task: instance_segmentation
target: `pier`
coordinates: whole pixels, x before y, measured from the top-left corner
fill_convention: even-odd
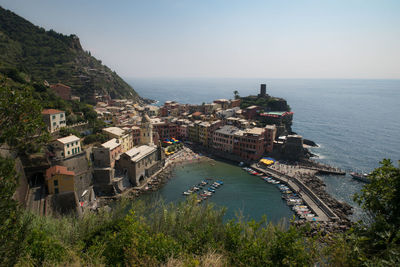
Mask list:
[[[346,172],[338,168],[335,168],[326,164],[321,163],[305,159],[300,162],[300,166],[303,168],[316,171],[322,174],[344,175],[346,174]]]
[[[307,219],[313,221],[325,222],[332,221],[336,221],[340,219],[319,197],[309,188],[301,181],[297,177],[287,175],[276,170],[268,168],[262,168],[256,164],[254,164],[250,167],[267,175],[271,176],[285,184],[295,192],[299,194],[305,203],[316,215],[313,219]]]

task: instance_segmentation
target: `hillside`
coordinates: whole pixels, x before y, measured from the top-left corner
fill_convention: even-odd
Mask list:
[[[32,80],[37,81],[47,80],[50,84],[60,82],[72,86],[73,94],[88,100],[95,92],[100,94],[107,93],[113,98],[130,98],[142,103],[142,100],[132,87],[128,84],[113,71],[92,56],[89,51],[84,51],[77,36],[73,35],[67,36],[56,32],[52,30],[47,31],[40,27],[34,25],[28,21],[12,12],[4,9],[0,6],[0,69],[14,68],[29,75]]]

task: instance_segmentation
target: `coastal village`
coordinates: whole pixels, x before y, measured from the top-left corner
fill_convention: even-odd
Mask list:
[[[107,95],[93,95],[96,104],[94,108],[98,118],[105,122],[107,126],[100,131],[108,138],[105,142],[84,145],[82,141],[90,131],[85,122],[67,125],[65,110],[48,109],[42,110],[42,116],[53,139],[48,146],[47,163],[39,166],[25,168],[30,190],[27,194],[27,206],[37,213],[45,215],[57,212],[82,214],[87,210],[95,210],[109,200],[124,196],[137,196],[141,193],[150,190],[156,190],[166,179],[173,166],[183,162],[213,158],[220,158],[240,165],[252,174],[258,175],[267,182],[283,182],[279,189],[286,194],[283,198],[296,204],[297,213],[303,221],[319,221],[323,223],[345,222],[344,230],[352,209],[347,204],[336,201],[324,191],[322,181],[315,176],[318,172],[325,173],[343,174],[340,170],[311,161],[307,147],[314,142],[303,140],[302,136],[292,133],[291,128],[293,115],[284,99],[274,98],[273,105],[268,106],[250,105],[241,109],[241,101],[257,103],[273,98],[267,94],[266,84],[261,84],[259,94],[242,98],[235,96],[234,100],[220,99],[198,105],[184,104],[173,101],[167,101],[161,106],[138,104],[126,99],[112,99]],[[80,101],[72,95],[70,87],[62,84],[50,85],[58,96],[67,101]],[[82,139],[72,134],[61,138],[59,132],[67,128],[80,132]],[[212,193],[204,191],[203,197],[198,202],[205,199]]]

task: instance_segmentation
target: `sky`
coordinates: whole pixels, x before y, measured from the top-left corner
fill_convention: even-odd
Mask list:
[[[323,1],[299,0],[245,0],[114,0],[0,0],[0,6],[10,10],[39,26],[66,34],[76,34],[80,39],[82,46],[105,64],[125,78],[149,78],[153,77],[188,78],[192,77],[251,78],[325,78],[400,79],[400,0],[327,0]]]

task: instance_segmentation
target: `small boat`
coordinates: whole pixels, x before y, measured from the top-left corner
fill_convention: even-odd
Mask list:
[[[370,183],[370,179],[368,177],[369,175],[365,173],[364,174],[353,172],[351,172],[350,175],[351,175],[353,179],[366,183]]]
[[[184,194],[182,195],[187,195],[185,196],[192,194],[186,191],[182,193]]]
[[[217,181],[215,182],[221,185],[223,185],[223,181]]]
[[[215,191],[215,189],[212,189],[210,186],[207,190],[210,192],[214,193]]]

